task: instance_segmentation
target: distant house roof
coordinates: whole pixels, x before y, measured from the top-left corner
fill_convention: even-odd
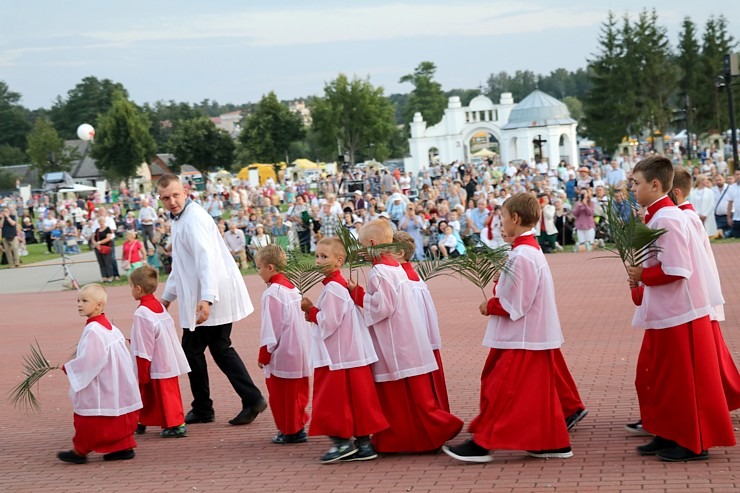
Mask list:
[[[39,178],[38,173],[34,167],[30,164],[22,164],[20,165],[15,165],[3,166],[0,170],[7,172],[23,184],[30,184],[35,188],[39,183]]]
[[[103,178],[103,173],[96,167],[96,160],[89,155],[90,145],[89,141],[75,140],[69,140],[64,142],[66,146],[76,149],[82,158],[77,163],[73,164],[72,168],[70,172],[71,176],[76,179],[88,179]]]

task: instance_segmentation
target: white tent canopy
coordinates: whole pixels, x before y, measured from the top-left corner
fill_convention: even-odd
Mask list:
[[[68,187],[58,190],[59,193],[78,192],[90,192],[99,190],[95,187],[79,184],[74,184],[74,187]]]

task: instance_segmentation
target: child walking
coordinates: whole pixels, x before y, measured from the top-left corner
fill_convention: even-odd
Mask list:
[[[316,264],[323,268],[326,277],[323,281],[324,287],[315,305],[305,296],[300,306],[312,324],[314,380],[312,411],[312,419],[309,431],[310,436],[326,435],[331,438],[333,445],[321,458],[321,462],[328,463],[338,461],[362,461],[375,459],[377,455],[370,441],[370,435],[386,429],[389,425],[383,414],[375,388],[370,365],[378,360],[368,329],[364,322],[361,311],[352,301],[347,288],[347,283],[340,271],[347,255],[339,238],[324,238],[316,244]]]
[[[652,441],[636,448],[639,455],[654,455],[667,462],[701,460],[708,458],[707,449],[717,446],[732,446],[736,442],[722,383],[716,337],[712,329],[710,316],[713,311],[705,276],[699,273],[706,253],[693,234],[688,216],[672,203],[666,193],[672,189],[674,170],[671,161],[661,156],[651,156],[639,162],[633,170],[633,190],[637,203],[647,208],[645,222],[650,228],[667,230],[657,241],[658,254],[640,266],[628,268],[632,287],[644,285],[641,303],[636,309],[632,325],[645,330],[637,365],[636,385],[643,429],[655,436]]]
[[[380,452],[423,452],[436,450],[448,440],[457,435],[462,428],[463,422],[440,407],[435,397],[432,373],[438,368],[425,326],[420,323],[422,316],[416,304],[412,286],[400,264],[386,251],[372,255],[373,266],[368,275],[367,293],[351,279],[347,284],[355,304],[362,306],[365,322],[368,326],[379,360],[371,366],[382,409],[390,427],[374,435],[373,442],[376,450]],[[366,247],[374,247],[392,242],[393,232],[389,222],[381,219],[368,222],[360,231],[359,242]]]
[[[102,453],[105,461],[133,459],[135,455],[134,450],[136,443],[133,437],[142,405],[132,362],[123,334],[107,320],[104,311],[108,296],[100,284],[88,284],[79,291],[77,304],[78,314],[88,319],[77,347],[76,357],[62,367],[70,382],[70,396],[73,404],[75,433],[72,450],[59,452],[57,456],[61,461],[78,464],[86,464],[88,454],[92,452]]]
[[[258,249],[255,258],[258,274],[268,285],[262,296],[260,349],[258,360],[259,367],[264,369],[269,396],[269,402],[278,432],[271,440],[277,444],[303,443],[307,441],[307,435],[304,428],[308,420],[306,409],[309,397],[309,378],[311,371],[310,348],[310,334],[308,325],[301,310],[301,294],[284,274],[287,263],[287,255],[279,245],[268,245]]]
[[[443,452],[460,461],[483,463],[493,460],[490,451],[498,449],[527,451],[531,456],[541,458],[570,458],[572,454],[566,420],[560,396],[561,374],[568,371],[562,363],[561,347],[563,340],[558,314],[552,277],[546,260],[531,229],[539,222],[541,212],[539,202],[531,193],[520,193],[509,198],[503,205],[502,228],[512,247],[506,270],[494,286],[494,296],[479,306],[480,313],[490,317],[483,344],[491,348],[481,376],[480,414],[469,425],[474,437],[457,446],[443,447]]]
[[[425,327],[439,369],[432,372],[432,378],[435,397],[439,406],[445,411],[450,412],[449,401],[441,355],[442,344],[436,308],[426,283],[422,280],[414,269],[411,260],[415,252],[415,242],[412,236],[404,231],[394,233],[392,242],[403,246],[397,254],[398,259],[412,285],[416,303],[422,313],[421,321]]]
[[[143,407],[140,413],[137,434],[144,434],[147,426],[158,426],[162,428],[160,436],[164,438],[177,438],[187,435],[178,377],[188,373],[190,369],[188,362],[178,338],[173,319],[154,295],[158,284],[158,272],[153,267],[146,265],[134,270],[129,276],[132,297],[140,303],[134,314],[134,319],[131,331],[131,351],[134,357]]]

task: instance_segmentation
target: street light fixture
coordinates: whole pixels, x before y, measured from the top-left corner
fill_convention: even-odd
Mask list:
[[[728,100],[728,106],[730,121],[731,143],[733,159],[733,163],[735,170],[740,169],[740,164],[738,158],[737,135],[737,130],[735,120],[734,102],[732,90],[732,79],[740,74],[740,70],[738,63],[740,56],[736,53],[724,55],[723,62],[724,73],[715,78],[715,86],[719,89],[726,89]]]

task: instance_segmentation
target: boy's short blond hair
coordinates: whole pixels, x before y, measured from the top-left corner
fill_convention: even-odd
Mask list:
[[[403,258],[406,262],[410,261],[413,257],[416,249],[415,241],[412,236],[408,233],[404,231],[399,231],[394,233],[392,242],[399,244],[400,248]]]
[[[521,221],[521,225],[525,227],[533,227],[539,222],[540,218],[541,210],[538,199],[531,193],[524,192],[512,196],[503,203],[503,209],[507,210],[510,216],[517,214]]]
[[[262,265],[274,265],[276,272],[284,272],[287,266],[287,254],[279,245],[271,244],[272,245],[267,245],[257,250],[255,254],[255,261],[259,261]]]
[[[107,293],[102,285],[97,283],[92,283],[84,286],[80,289],[81,294],[83,292],[96,301],[102,302],[104,306],[107,304]]]
[[[684,194],[684,198],[688,198],[691,191],[693,179],[690,172],[683,166],[675,165],[674,167],[674,171],[672,189],[678,188]]]
[[[128,277],[129,282],[131,285],[140,287],[145,294],[152,294],[156,291],[158,284],[158,271],[149,265],[143,265],[132,272]]]
[[[317,243],[317,247],[321,245],[326,246],[331,250],[334,255],[343,259],[346,260],[347,255],[344,246],[339,238],[333,237],[327,237],[322,239]]]

